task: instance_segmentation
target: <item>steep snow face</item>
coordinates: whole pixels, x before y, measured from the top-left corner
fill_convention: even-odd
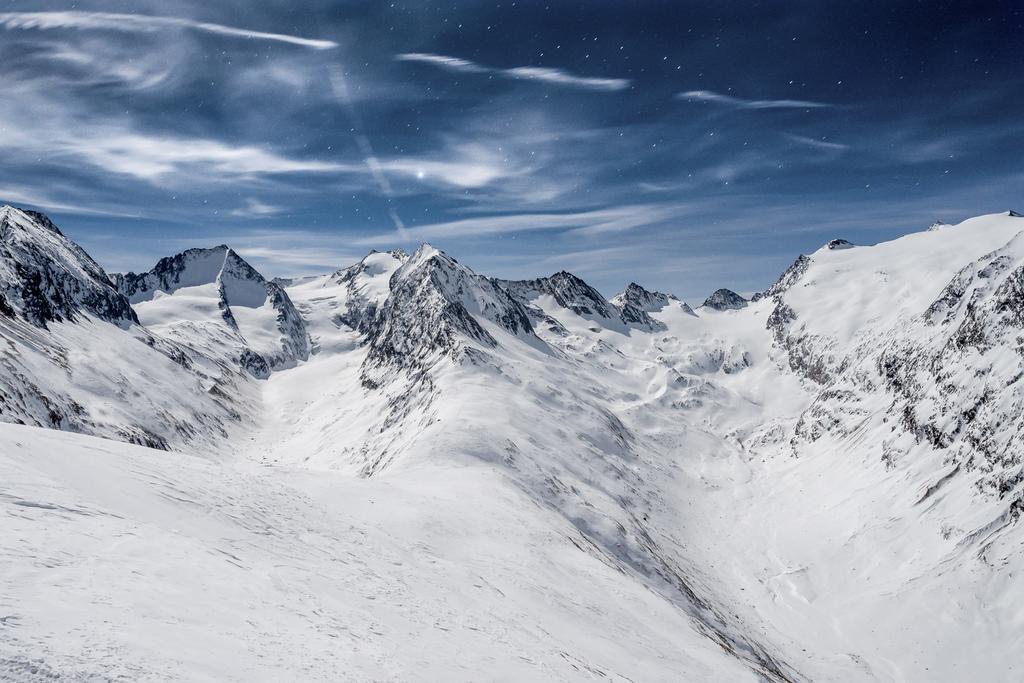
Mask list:
[[[345,309],[339,319],[351,328],[365,332],[375,316],[378,308],[390,295],[390,278],[392,273],[408,259],[408,255],[398,250],[386,253],[372,252],[357,263],[349,267],[338,271],[329,278],[328,282],[345,287]]]
[[[45,327],[51,322],[76,319],[82,314],[88,314],[105,321],[123,326],[136,322],[136,317],[128,303],[109,282],[106,273],[81,248],[66,238],[48,218],[36,212],[4,206],[0,208],[0,315],[10,317],[17,315],[36,326]]]
[[[976,512],[986,509],[993,525],[986,534],[1019,516],[1024,506],[1019,438],[1024,425],[1018,408],[1024,398],[1018,385],[1024,366],[1017,348],[1024,326],[1024,221],[1006,214],[981,218],[850,253],[873,252],[861,258],[815,256],[815,263],[795,285],[776,299],[774,330],[794,369],[825,387],[797,425],[793,448],[800,453],[820,438],[841,439],[855,432],[871,434],[874,455],[890,469],[903,469],[928,452],[941,453],[944,464],[922,502],[959,477],[992,497],[989,505],[977,505]],[[828,308],[841,303],[819,279],[834,277],[861,284],[847,291],[845,317]],[[960,269],[964,258],[975,259]]]
[[[191,249],[174,256],[162,259],[148,273],[111,276],[119,290],[130,299],[143,324],[180,343],[196,346],[208,355],[225,354],[256,377],[266,377],[271,370],[291,366],[309,356],[309,341],[304,321],[281,286],[267,280],[232,250],[223,245],[209,249]]]

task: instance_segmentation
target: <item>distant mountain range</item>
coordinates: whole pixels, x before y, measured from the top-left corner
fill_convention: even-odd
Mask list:
[[[1024,665],[1024,630],[1020,629],[1024,559],[1024,219],[1013,212],[983,216],[868,247],[837,239],[795,260],[774,285],[748,299],[722,288],[697,307],[634,283],[610,299],[570,272],[518,281],[488,278],[426,243],[413,252],[372,252],[356,264],[316,277],[269,280],[228,246],[193,249],[162,259],[147,273],[108,274],[41,213],[0,207],[0,422],[1,539],[8,568],[0,570],[0,680],[223,678],[434,680],[1018,680]]]

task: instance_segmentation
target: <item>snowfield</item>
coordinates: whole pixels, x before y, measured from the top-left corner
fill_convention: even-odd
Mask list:
[[[775,285],[749,300],[721,289],[697,307],[634,283],[611,300],[568,272],[518,282],[487,278],[428,244],[411,254],[375,252],[338,272],[296,280],[267,280],[227,247],[193,250],[162,260],[149,273],[108,276],[43,216],[4,207],[0,220],[0,421],[0,453],[0,677],[15,680],[229,680],[1018,681],[1024,669],[1023,531],[1024,358],[1024,219],[1010,211],[868,247],[836,240],[796,260]]]
[[[396,476],[366,479],[294,468],[270,468],[237,461],[222,462],[30,427],[4,425],[0,427],[0,498],[4,511],[0,548],[7,559],[0,570],[0,677],[22,681],[131,679],[136,680],[572,680],[582,678],[657,680],[676,670],[706,679],[756,680],[748,670],[694,630],[685,616],[630,577],[578,547],[587,543],[572,526],[536,506],[493,469],[471,461],[426,464]]]

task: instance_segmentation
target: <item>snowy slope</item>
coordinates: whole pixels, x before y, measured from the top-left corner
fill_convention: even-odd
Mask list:
[[[174,458],[104,442],[9,427],[32,455],[5,458],[2,479],[51,492],[65,509],[110,508],[130,523],[153,525],[185,514],[160,507],[184,505],[202,519],[154,533],[170,554],[169,567],[190,567],[201,556],[209,583],[189,583],[193,571],[155,571],[151,546],[130,549],[128,564],[105,567],[116,589],[76,597],[121,606],[84,628],[92,640],[38,639],[66,620],[58,584],[49,603],[18,608],[46,615],[9,644],[10,660],[43,656],[49,672],[109,672],[117,652],[146,676],[273,678],[300,669],[304,678],[508,680],[539,679],[907,681],[1017,680],[1024,663],[1021,568],[1024,468],[1019,453],[1024,298],[1024,218],[1000,213],[870,246],[835,241],[795,261],[774,286],[748,300],[721,289],[695,311],[677,299],[633,284],[611,301],[569,272],[522,282],[487,278],[428,244],[413,253],[375,253],[330,275],[271,283],[230,261],[230,249],[192,250],[141,276],[115,278],[143,324],[82,320],[49,324],[67,347],[91,351],[111,334],[147,337],[154,349],[178,349],[198,376],[215,373],[221,382],[212,393],[173,378],[173,397],[138,388],[143,408],[158,399],[200,411],[212,396],[237,409],[235,428],[166,440]],[[52,522],[40,516],[0,538],[22,558],[59,546],[70,563],[97,556],[79,537],[110,544],[125,534],[114,527],[43,534]],[[287,343],[268,285],[280,287],[310,344],[268,373],[237,372],[239,349]],[[57,438],[60,450],[86,447],[123,494],[93,487],[67,462],[45,465]],[[153,649],[166,639],[200,643],[207,632],[217,634],[230,659],[172,658]],[[45,383],[41,395],[109,390],[110,379],[73,374]],[[24,606],[22,584],[6,584],[0,598]],[[46,496],[10,490],[2,500],[38,501]],[[11,573],[27,583],[42,577],[21,563]],[[141,623],[147,635],[125,643],[123,629]],[[69,427],[126,440],[125,435],[85,424]],[[93,619],[86,606],[68,602],[75,619]],[[217,598],[224,601],[213,617],[197,615]],[[49,509],[11,503],[19,514]],[[152,487],[177,491],[155,501]],[[82,395],[91,413],[103,401]],[[154,581],[160,598],[144,595]]]
[[[756,680],[740,664],[691,628],[685,616],[601,559],[578,549],[587,542],[568,524],[534,505],[490,467],[441,458],[398,477],[362,479],[299,469],[258,467],[246,462],[215,463],[185,453],[170,460],[161,452],[75,435],[0,424],[0,514],[3,520],[0,548],[7,560],[0,567],[0,678],[25,682],[60,680],[426,680],[675,680],[670,672],[685,672],[699,679]]]

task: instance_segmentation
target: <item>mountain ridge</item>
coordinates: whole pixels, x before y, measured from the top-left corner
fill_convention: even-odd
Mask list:
[[[402,516],[398,482],[429,481],[430,496],[454,495],[443,536],[468,534],[479,514],[457,498],[504,516],[449,480],[483,477],[489,496],[518,500],[515,515],[538,536],[510,553],[542,555],[615,576],[616,591],[640,590],[668,617],[688,659],[681,670],[700,677],[712,669],[752,680],[912,679],[967,670],[998,681],[1017,652],[1013,608],[1024,595],[1006,576],[1023,567],[1024,480],[1018,445],[1024,362],[1016,349],[1024,328],[1024,222],[1007,212],[870,246],[820,249],[795,261],[770,288],[748,300],[731,292],[694,311],[679,299],[632,284],[611,300],[570,272],[525,281],[489,278],[426,243],[413,253],[375,252],[336,272],[292,281],[266,279],[225,245],[164,258],[149,273],[108,277],[47,219],[22,212],[0,242],[14,260],[28,254],[37,269],[78,278],[61,286],[79,308],[39,326],[19,313],[0,315],[0,336],[13,351],[0,351],[0,420],[69,430],[200,456],[235,480],[253,465],[297,486],[252,503],[255,516],[283,526],[267,535],[302,533],[287,496],[333,497],[319,486],[374,493],[357,511],[370,538]],[[667,681],[681,671],[656,669],[667,651],[636,646],[611,663],[591,648],[567,679],[596,671]],[[545,614],[513,615],[494,602],[505,628],[557,632],[559,653],[581,648]],[[463,569],[474,562],[456,543],[432,536],[432,549],[414,548],[406,560],[425,572],[429,556]],[[167,455],[160,476],[217,511],[226,503],[208,497],[201,482]],[[504,593],[540,574],[509,575],[480,565],[478,584]],[[91,287],[127,304],[132,315],[97,316]],[[571,604],[572,579],[547,576],[548,586],[529,589]],[[642,619],[634,623],[636,642],[666,644]],[[451,598],[468,606],[477,588],[444,584]],[[282,359],[266,369],[241,357],[247,348],[264,359],[277,349]],[[343,558],[348,538],[315,541]],[[439,521],[433,502],[416,508],[426,526]],[[628,604],[611,592],[600,598],[621,617]],[[496,638],[490,645],[506,665],[515,658]],[[295,547],[264,546],[297,562]],[[258,564],[258,556],[236,547],[230,555]],[[2,500],[32,500],[15,485]],[[51,456],[34,449],[31,462],[45,468]],[[27,235],[48,249],[20,248]],[[115,450],[114,461],[147,456]],[[545,651],[544,662],[566,662],[565,656]],[[393,568],[373,564],[373,572],[393,577]],[[933,615],[929,630],[918,627],[923,614]],[[282,318],[302,322],[283,331]],[[970,636],[972,651],[955,647]],[[7,467],[27,467],[18,455]]]

